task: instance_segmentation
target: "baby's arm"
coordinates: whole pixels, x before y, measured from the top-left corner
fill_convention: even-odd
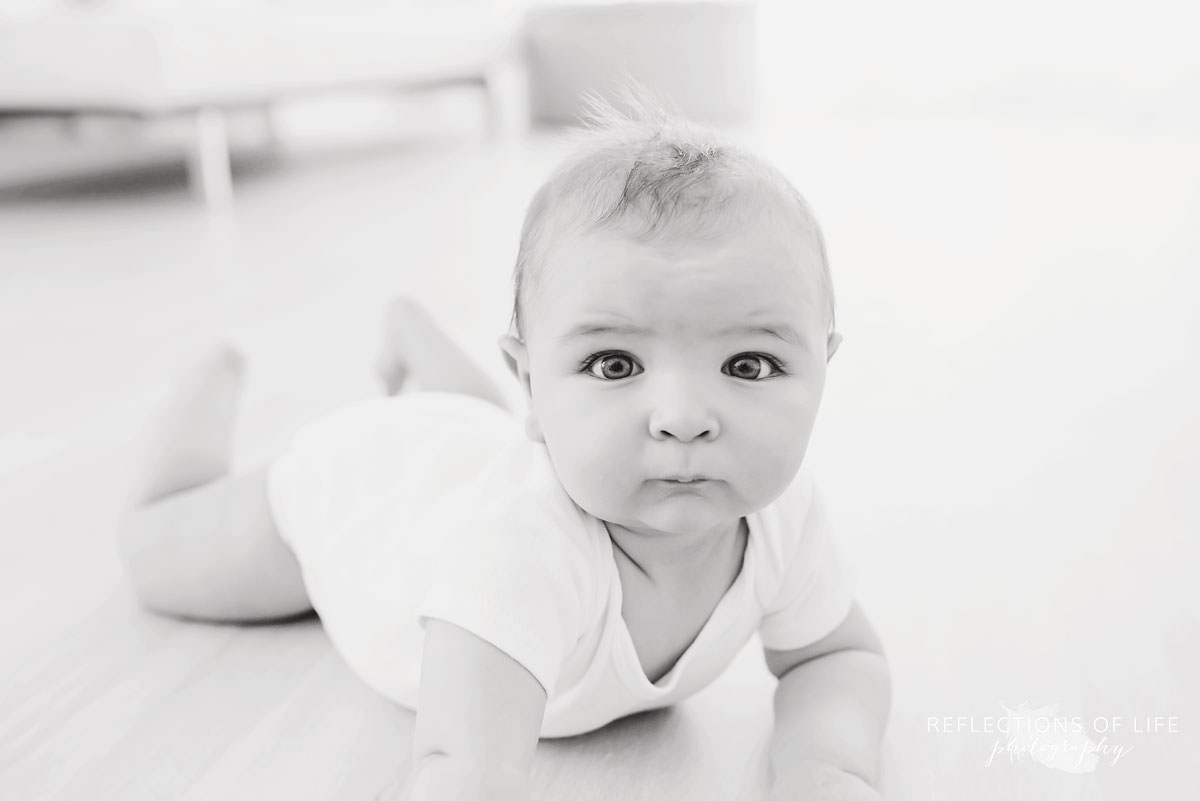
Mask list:
[[[547,695],[541,685],[526,669],[502,651],[457,625],[431,618],[426,623],[419,706],[413,744],[413,765],[407,797],[413,801],[433,801],[437,799],[489,799],[523,801],[529,796],[529,771],[540,733]]]
[[[891,687],[888,669],[879,638],[856,603],[839,627],[819,641],[803,648],[785,651],[765,650],[768,667],[780,679],[775,694],[775,729],[771,749],[771,801],[790,799],[811,799],[815,801],[864,801],[881,798],[873,788],[878,779],[879,752],[890,704]]]

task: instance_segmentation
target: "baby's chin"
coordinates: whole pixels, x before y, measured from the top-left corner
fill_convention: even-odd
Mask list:
[[[598,516],[610,523],[615,523],[632,532],[648,536],[671,537],[700,537],[708,535],[718,535],[735,531],[746,511],[723,504],[714,503],[707,499],[681,493],[677,496],[662,500],[649,509],[632,510],[625,514],[616,514],[610,517]]]

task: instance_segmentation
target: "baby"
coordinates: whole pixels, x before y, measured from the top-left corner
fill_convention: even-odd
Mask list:
[[[380,371],[390,395],[354,404],[300,430],[285,453],[262,471],[228,476],[229,439],[243,369],[237,352],[220,348],[191,370],[163,419],[147,480],[119,539],[124,564],[142,604],[168,615],[217,621],[276,620],[315,609],[346,663],[380,693],[417,711],[409,794],[414,798],[524,798],[537,739],[581,734],[635,712],[672,704],[710,684],[757,631],[777,682],[771,762],[771,799],[873,799],[891,687],[879,640],[856,603],[811,477],[801,467],[822,396],[827,365],[837,348],[832,291],[821,234],[805,202],[775,168],[686,122],[645,109],[629,117],[601,106],[571,157],[537,193],[528,211],[516,265],[513,325],[500,346],[529,403],[523,419],[505,410],[503,396],[417,304],[401,298],[388,311]]]

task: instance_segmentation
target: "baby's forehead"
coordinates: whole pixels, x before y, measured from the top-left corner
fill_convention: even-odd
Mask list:
[[[795,285],[820,282],[824,256],[822,241],[815,233],[765,215],[747,223],[707,228],[659,229],[654,236],[639,235],[637,231],[583,227],[561,232],[545,255],[541,277],[562,284],[590,279],[639,282],[649,286],[692,280],[719,278],[768,294],[777,290],[780,283]]]
[[[546,261],[546,271],[529,305],[530,319],[544,318],[548,327],[560,329],[581,324],[581,318],[626,320],[641,327],[655,321],[700,332],[728,326],[739,318],[758,316],[791,323],[821,315],[824,295],[821,285],[818,249],[811,245],[753,230],[738,236],[667,239],[648,243],[614,233],[592,231],[572,237]]]
[[[514,319],[519,333],[535,313],[537,300],[557,301],[551,288],[584,277],[619,275],[623,281],[638,278],[652,292],[655,276],[630,273],[621,254],[603,253],[589,260],[591,252],[607,246],[605,235],[655,249],[687,262],[691,252],[736,239],[741,247],[760,255],[764,248],[787,251],[792,267],[791,278],[803,277],[807,286],[818,285],[828,319],[832,324],[833,293],[820,229],[807,203],[775,168],[736,149],[682,147],[657,139],[638,148],[595,149],[563,168],[537,192],[526,217],[516,269]],[[730,270],[743,268],[736,259],[723,266]]]

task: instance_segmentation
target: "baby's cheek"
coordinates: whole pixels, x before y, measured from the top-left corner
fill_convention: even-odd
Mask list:
[[[768,502],[782,492],[792,482],[802,463],[807,440],[795,437],[788,439],[778,437],[764,440],[759,447],[755,448],[753,454],[747,454],[745,462],[747,466],[748,489],[755,494],[760,502],[765,498]]]
[[[596,497],[610,499],[617,497],[640,468],[628,453],[616,448],[611,447],[611,443],[597,442],[590,443],[590,450],[583,464],[583,474],[579,480],[587,483],[592,494]]]
[[[611,505],[621,477],[621,465],[604,449],[604,437],[588,432],[575,430],[560,438],[546,441],[559,480],[575,502],[590,513],[595,514]]]

